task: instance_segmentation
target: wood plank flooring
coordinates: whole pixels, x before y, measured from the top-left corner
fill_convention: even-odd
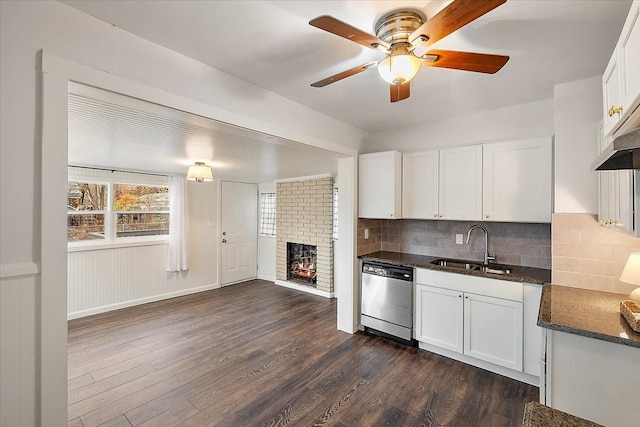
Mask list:
[[[215,290],[70,321],[68,347],[69,369],[68,392],[69,426],[346,426],[519,426],[521,422],[525,403],[539,398],[537,388],[427,352],[361,333],[351,335],[336,330],[336,301],[280,287],[265,281],[256,280]]]

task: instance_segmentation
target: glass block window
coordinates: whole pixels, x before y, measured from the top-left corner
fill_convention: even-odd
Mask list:
[[[259,234],[265,236],[276,236],[276,192],[260,193],[260,220],[259,227],[260,225]]]

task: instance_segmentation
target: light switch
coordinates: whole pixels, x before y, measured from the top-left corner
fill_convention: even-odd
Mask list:
[[[460,245],[463,244],[463,234],[456,234],[456,244]]]
[[[369,239],[369,230],[370,229],[366,228],[364,230],[364,239]]]

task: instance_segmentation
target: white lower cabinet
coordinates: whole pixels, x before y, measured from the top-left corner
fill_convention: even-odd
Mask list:
[[[537,325],[542,289],[542,285],[529,284],[525,283],[523,287],[523,334],[523,344],[523,372],[535,376],[540,376],[540,364],[542,349],[542,328]]]
[[[441,347],[459,353],[463,353],[463,293],[456,291],[429,286],[417,285],[416,302],[416,340]]]
[[[522,320],[523,312],[522,303],[498,298],[466,293],[464,297],[464,354],[478,359],[519,371],[522,370],[522,345],[523,341],[522,328]]]
[[[416,272],[415,337],[422,348],[532,384],[538,385],[541,335],[536,323],[540,291],[540,286],[468,275],[417,268]]]

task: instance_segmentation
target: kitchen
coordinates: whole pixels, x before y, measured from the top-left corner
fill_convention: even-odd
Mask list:
[[[576,260],[590,259],[588,248],[598,248],[606,241],[606,262],[622,266],[627,259],[622,259],[621,252],[637,250],[637,243],[595,226],[592,220],[597,209],[596,178],[589,168],[595,154],[595,126],[603,116],[599,100],[601,96],[601,77],[594,75],[579,75],[555,85],[553,93],[541,100],[520,103],[515,107],[489,108],[485,111],[459,117],[443,118],[439,123],[431,123],[423,128],[383,130],[374,134],[366,148],[368,152],[381,152],[390,149],[386,141],[394,141],[393,148],[402,152],[417,151],[411,144],[419,144],[422,149],[442,147],[447,140],[454,139],[461,146],[484,141],[504,140],[515,135],[521,138],[555,135],[554,214],[551,233],[551,246],[558,244],[558,257],[552,260],[553,274],[561,277],[563,283],[577,285],[586,281],[601,289],[621,291],[614,273],[595,274],[587,268],[579,270],[569,264]],[[35,157],[32,144],[9,149],[9,139],[3,135],[3,158],[19,158],[33,170],[33,177],[29,174],[27,188],[39,188],[37,168],[31,166]],[[3,115],[3,126],[17,141],[35,133],[35,107],[25,101],[17,111],[27,111],[32,119],[21,125]],[[79,58],[81,62],[98,64],[107,69],[113,69],[113,63],[101,57],[101,52],[86,48],[79,54],[74,48],[55,46],[63,55]],[[38,39],[25,49],[30,54],[19,57],[22,62],[10,69],[12,76],[34,68],[33,52],[47,44]],[[3,265],[34,259],[30,245],[26,244],[15,251],[3,250]],[[75,27],[83,27],[86,18],[61,4],[47,6]],[[157,71],[157,67],[142,65],[142,69],[121,64],[123,74],[136,76],[145,82]],[[25,11],[25,22],[37,21],[45,34],[56,34],[40,11]],[[344,138],[355,145],[358,138],[354,130],[346,127],[335,130],[338,125],[326,119],[325,123],[334,132],[353,136]],[[38,210],[40,203],[31,191],[17,198],[19,204]],[[283,124],[282,119],[264,107],[254,107],[256,117],[263,115]],[[109,36],[117,51],[131,39],[120,34]],[[101,35],[112,34],[106,26],[97,30],[83,30],[99,40]],[[174,91],[198,95],[186,84],[174,84]],[[29,230],[33,230],[38,219],[27,218],[17,220]],[[306,133],[322,133],[317,128],[323,126],[312,120],[302,120],[315,130]],[[18,79],[35,92],[35,83],[28,77]],[[143,43],[136,52],[146,56],[145,48],[157,49]],[[3,171],[16,171],[17,166],[3,164]],[[133,53],[130,63],[140,63]],[[10,203],[3,197],[3,206],[15,206]],[[582,242],[577,239],[578,234],[587,236]],[[22,35],[19,30],[6,26],[2,26]],[[230,93],[223,87],[219,87],[220,93]],[[18,93],[9,99],[23,99]],[[454,234],[466,234],[466,227]],[[304,132],[301,125],[296,124],[298,132]],[[4,123],[16,123],[7,129]],[[471,242],[475,244],[478,237],[474,235]],[[194,71],[193,81],[199,81]],[[620,22],[615,37],[619,36]],[[220,95],[213,93],[212,100]],[[3,227],[3,242],[6,235]],[[3,216],[8,212],[3,208]]]

